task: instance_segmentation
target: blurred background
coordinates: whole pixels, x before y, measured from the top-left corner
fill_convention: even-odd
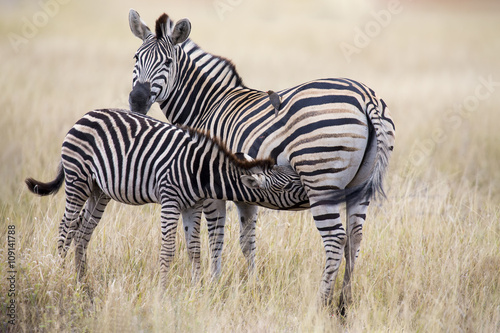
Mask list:
[[[99,262],[90,274],[101,303],[86,302],[70,285],[74,280],[68,267],[63,276],[54,261],[57,224],[64,207],[63,193],[44,200],[28,194],[23,182],[28,175],[45,181],[53,178],[58,164],[62,139],[77,119],[94,108],[127,107],[132,81],[133,55],[142,42],[131,34],[128,23],[128,10],[133,7],[154,30],[154,22],[164,11],[175,20],[188,17],[192,25],[191,38],[205,50],[232,60],[248,88],[280,90],[317,78],[346,77],[363,82],[385,100],[396,123],[396,145],[387,179],[388,199],[382,207],[374,203],[364,239],[354,289],[358,316],[351,320],[361,330],[426,331],[438,327],[455,331],[494,331],[499,328],[500,197],[500,1],[348,0],[262,0],[154,1],[0,0],[0,234],[11,224],[18,225],[21,258],[27,263],[19,285],[23,288],[25,327],[75,321],[78,327],[104,328],[106,323],[142,321],[153,325],[172,317],[178,331],[192,327],[192,314],[184,310],[194,305],[205,311],[198,323],[210,322],[217,328],[219,315],[226,314],[227,331],[233,331],[235,322],[250,331],[288,328],[305,331],[317,328],[314,298],[324,253],[309,215],[274,215],[262,210],[267,219],[258,226],[259,257],[278,267],[290,255],[290,280],[276,281],[277,298],[270,291],[266,309],[284,309],[255,317],[256,327],[230,310],[256,312],[252,304],[229,293],[228,308],[207,293],[198,304],[197,291],[172,288],[180,303],[171,303],[175,313],[163,318],[163,311],[150,310],[147,296],[153,281],[136,269],[136,260],[151,276],[155,275],[158,240],[157,208],[143,208],[141,215],[136,208],[109,208],[108,233],[98,230],[90,251]],[[231,266],[236,272],[245,271],[238,245],[237,222],[228,223],[228,237],[240,260]],[[123,277],[123,289],[137,292],[122,299],[122,290],[108,280],[111,271]],[[147,256],[121,258],[124,251],[142,251],[145,237],[152,243]],[[82,308],[82,315],[55,314],[62,307]],[[298,245],[295,249],[275,244],[294,236]],[[303,219],[304,234],[288,234]],[[146,218],[150,229],[129,221]],[[156,104],[150,115],[165,120]],[[61,286],[70,286],[62,293],[49,294]],[[208,263],[206,242],[203,249],[205,267]],[[5,248],[3,235],[0,241],[0,258]],[[182,258],[188,281],[187,256]],[[308,302],[295,302],[309,294]],[[7,302],[2,288],[0,299]],[[271,271],[270,278],[282,275]],[[125,277],[123,266],[131,270]]]

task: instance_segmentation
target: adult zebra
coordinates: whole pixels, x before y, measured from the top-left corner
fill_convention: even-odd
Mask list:
[[[86,266],[86,250],[92,234],[100,220],[107,204],[112,199],[122,203],[137,205],[152,203],[161,203],[161,225],[162,239],[160,257],[160,271],[162,287],[167,285],[167,274],[175,252],[175,237],[179,216],[182,212],[188,253],[193,265],[193,280],[198,280],[200,269],[200,253],[199,230],[201,199],[210,198],[250,202],[274,209],[295,207],[299,203],[307,203],[307,196],[296,173],[289,167],[275,166],[272,159],[247,161],[239,159],[225,148],[224,144],[200,131],[181,129],[149,117],[125,110],[112,110],[105,109],[88,112],[72,127],[63,142],[59,172],[55,180],[45,183],[29,178],[25,181],[31,192],[41,195],[53,194],[66,182],[66,208],[59,230],[58,248],[61,256],[65,257],[74,236],[76,245],[75,260],[78,279],[84,274]],[[84,212],[80,213],[85,204]]]
[[[146,113],[154,102],[158,102],[165,116],[173,123],[207,130],[227,143],[230,150],[246,153],[253,157],[271,156],[281,164],[290,165],[299,175],[309,198],[311,211],[324,244],[326,261],[319,292],[324,303],[330,304],[333,292],[333,285],[344,253],[347,261],[340,302],[341,311],[351,298],[351,276],[358,253],[362,236],[362,228],[371,197],[378,192],[383,195],[382,183],[395,139],[395,127],[385,103],[370,89],[361,83],[347,79],[328,79],[316,80],[274,93],[282,99],[278,112],[270,102],[268,93],[245,87],[234,66],[228,60],[205,52],[188,38],[192,26],[186,18],[174,24],[165,13],[157,20],[154,34],[141,19],[138,13],[131,9],[129,17],[130,27],[134,35],[144,42],[134,55],[136,61],[133,73],[133,89],[130,94],[130,106],[133,111]],[[212,271],[217,274],[220,268],[220,252],[222,248],[225,211],[224,203],[212,201],[204,205],[211,238],[216,236],[219,247],[211,248],[213,260]],[[255,249],[256,207],[239,204],[238,208],[241,222],[240,244],[252,268]],[[342,225],[339,201],[347,201],[347,233]]]

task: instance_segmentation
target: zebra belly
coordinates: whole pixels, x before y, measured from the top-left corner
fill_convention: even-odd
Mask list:
[[[277,206],[270,203],[264,202],[245,202],[246,204],[251,205],[255,205],[266,208],[276,210],[298,211],[304,210],[310,208],[310,204],[309,201],[300,201],[302,202],[297,202],[292,205],[286,206]]]
[[[130,175],[128,181],[125,175],[122,177],[109,177],[109,175],[100,175],[94,172],[94,178],[95,182],[104,193],[114,200],[121,203],[132,205],[141,205],[151,203],[158,203],[158,200],[154,190],[149,188],[140,178],[138,179],[133,176],[135,175]]]

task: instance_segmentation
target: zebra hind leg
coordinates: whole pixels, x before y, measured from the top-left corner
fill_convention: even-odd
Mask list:
[[[203,211],[205,215],[209,237],[209,243],[211,262],[211,275],[213,280],[217,280],[220,275],[221,271],[221,255],[224,243],[224,230],[226,218],[226,202],[221,200],[213,200],[209,199],[204,201],[203,206]]]
[[[243,203],[235,203],[238,210],[238,214],[240,219],[240,245],[242,252],[246,259],[248,266],[249,274],[253,274],[255,270],[255,263],[256,241],[256,224],[258,212],[258,206],[250,205]]]
[[[200,223],[202,211],[202,207],[201,202],[200,204],[185,210],[182,213],[182,217],[185,234],[186,245],[189,257],[192,267],[192,283],[197,284],[200,279],[201,266],[200,259],[200,250],[201,246],[200,241]]]
[[[348,307],[352,302],[351,284],[355,263],[358,256],[362,239],[362,230],[369,204],[369,201],[364,201],[362,202],[347,202],[347,240],[345,246],[345,257],[346,261],[343,284],[339,304],[339,314],[345,317]]]
[[[66,192],[66,200],[65,211],[63,217],[59,225],[59,235],[57,243],[58,253],[63,260],[66,256],[76,230],[78,229],[81,222],[82,217],[80,213],[87,199],[87,197],[82,198],[82,197],[72,194],[70,185],[67,185]]]
[[[341,262],[346,241],[346,234],[340,218],[340,206],[337,204],[333,204],[324,199],[313,194],[308,194],[311,205],[311,212],[315,221],[316,226],[322,239],[326,256],[326,260],[319,291],[320,300],[324,306],[332,306],[333,289]]]
[[[77,278],[80,282],[85,274],[87,265],[86,252],[90,239],[104,212],[106,206],[111,199],[95,186],[89,198],[86,203],[83,213],[82,212],[81,224],[75,233],[75,263],[77,275]]]

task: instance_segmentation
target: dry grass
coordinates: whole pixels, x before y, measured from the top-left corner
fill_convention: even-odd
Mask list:
[[[178,254],[167,291],[158,290],[159,206],[130,207],[111,203],[89,246],[89,271],[85,283],[77,286],[71,258],[62,269],[56,251],[57,228],[64,208],[63,194],[41,199],[29,194],[22,181],[27,175],[46,180],[54,176],[61,142],[70,126],[87,111],[99,107],[124,107],[131,84],[132,56],[140,42],[130,34],[126,17],[132,2],[71,2],[61,6],[57,14],[16,54],[6,38],[1,38],[0,103],[1,107],[0,190],[0,293],[2,326],[7,319],[4,305],[8,303],[7,264],[7,225],[16,225],[16,278],[17,329],[21,331],[130,332],[201,331],[354,331],[446,331],[491,332],[500,330],[500,138],[499,122],[500,86],[495,86],[488,96],[468,110],[454,108],[474,96],[482,78],[500,81],[499,7],[492,1],[471,6],[443,3],[438,6],[403,3],[403,9],[349,64],[340,51],[339,42],[353,42],[354,26],[362,27],[373,19],[371,11],[385,8],[383,1],[374,8],[367,1],[343,2],[242,2],[220,20],[211,3],[191,1],[177,6],[158,1],[138,9],[148,23],[165,10],[175,18],[190,17],[193,25],[192,37],[207,50],[233,59],[247,85],[265,90],[284,88],[317,77],[345,76],[363,81],[377,91],[390,106],[397,125],[397,140],[387,184],[389,197],[382,205],[374,204],[369,213],[353,287],[354,304],[345,323],[318,307],[316,295],[324,259],[321,241],[308,212],[288,213],[261,210],[258,227],[258,280],[247,277],[244,259],[239,248],[236,210],[229,211],[221,280],[209,284],[207,228],[202,229],[203,285],[190,285],[190,270],[182,232],[178,236]],[[0,36],[22,31],[22,17],[30,18],[41,8],[34,2],[1,2]],[[163,119],[156,105],[153,115]]]

